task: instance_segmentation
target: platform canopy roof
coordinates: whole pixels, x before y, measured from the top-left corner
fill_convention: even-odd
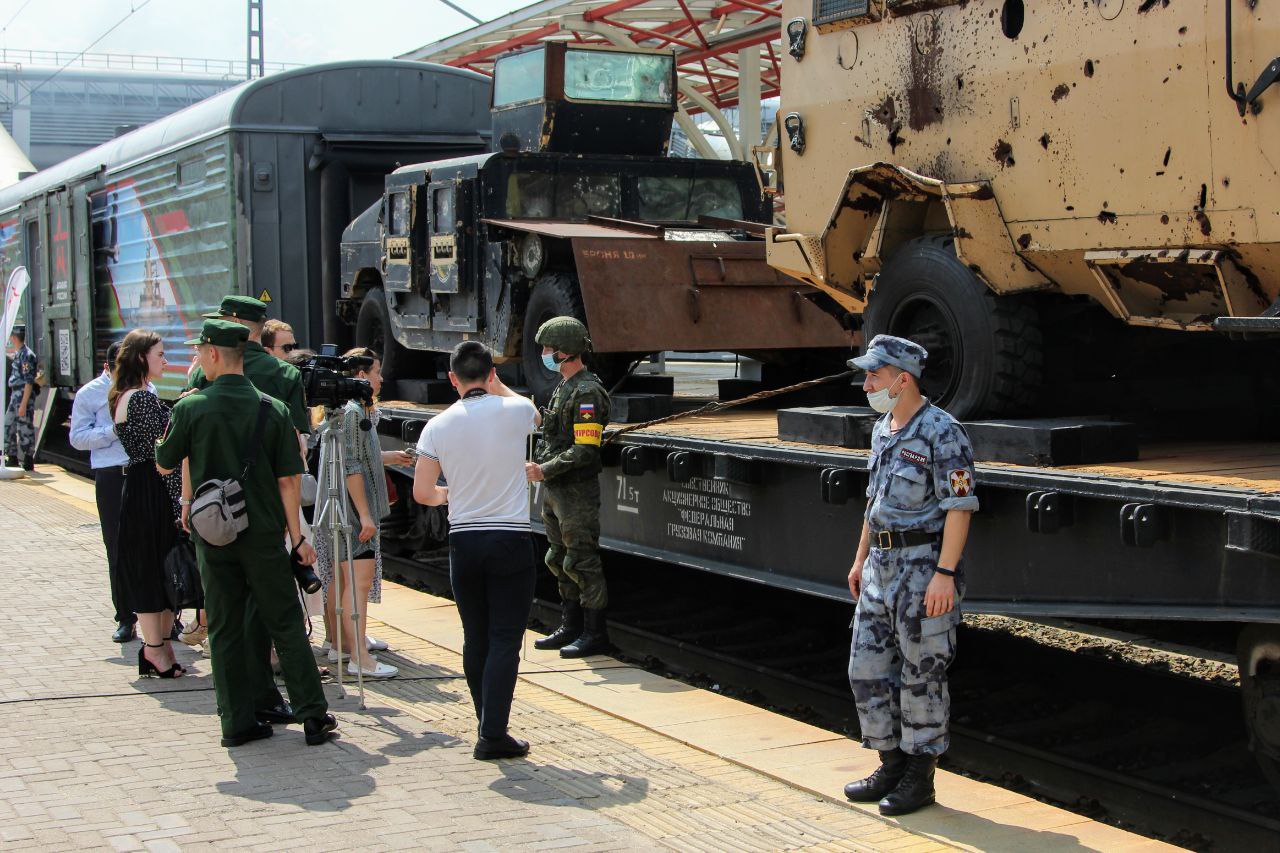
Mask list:
[[[738,103],[739,50],[759,45],[760,98],[778,95],[781,0],[618,0],[602,3],[597,0],[544,0],[407,53],[399,58],[435,62],[491,74],[494,59],[502,54],[543,41],[565,40],[593,44],[619,44],[623,38],[641,47],[675,50],[680,76],[717,108]],[[687,110],[694,113],[703,107],[686,94]]]

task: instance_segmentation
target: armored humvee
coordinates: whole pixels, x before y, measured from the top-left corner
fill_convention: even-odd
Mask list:
[[[864,338],[885,331],[916,338],[932,352],[925,390],[962,418],[1020,412],[1079,414],[1166,406],[1194,394],[1208,365],[1227,374],[1210,380],[1216,401],[1274,400],[1275,342],[1241,340],[1280,331],[1280,91],[1270,88],[1280,74],[1280,7],[1237,0],[1092,0],[1052,3],[995,0],[786,0],[778,157],[788,220],[766,240],[771,265],[819,287],[862,323]]]
[[[355,326],[355,340],[383,353],[387,379],[434,378],[440,354],[466,338],[484,340],[501,360],[522,364],[525,382],[538,397],[548,395],[557,377],[543,367],[533,332],[548,317],[571,313],[586,322],[593,338],[596,370],[613,379],[635,355],[664,350],[748,352],[766,358],[788,351],[852,346],[856,339],[815,303],[822,293],[773,270],[765,261],[763,236],[773,211],[748,163],[676,159],[665,156],[675,105],[675,70],[673,53],[550,43],[497,60],[492,109],[495,152],[403,167],[387,177],[385,196],[350,224],[343,236],[339,313]]]

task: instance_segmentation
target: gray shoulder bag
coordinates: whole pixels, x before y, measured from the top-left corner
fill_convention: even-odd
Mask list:
[[[200,484],[195,491],[190,510],[190,524],[205,544],[221,547],[231,544],[250,525],[241,481],[245,479],[261,444],[268,413],[271,406],[269,398],[260,394],[260,404],[254,431],[242,454],[242,470],[239,478],[209,479]]]

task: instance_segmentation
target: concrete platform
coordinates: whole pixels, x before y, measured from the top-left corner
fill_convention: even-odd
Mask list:
[[[826,731],[602,657],[572,663],[533,649],[529,634],[511,728],[534,745],[529,758],[494,763],[473,761],[474,717],[460,673],[461,629],[452,603],[386,582],[383,603],[372,608],[373,631],[393,646],[383,657],[402,668],[399,679],[367,683],[368,709],[362,712],[332,684],[325,689],[342,724],[341,738],[319,749],[304,746],[299,727],[277,728],[274,738],[232,750],[219,748],[208,660],[181,648],[189,676],[166,682],[136,677],[137,642],[113,645],[105,567],[90,484],[55,469],[40,468],[32,478],[0,484],[0,608],[9,627],[0,636],[0,677],[0,842],[5,848],[163,850],[213,846],[241,849],[455,849],[903,850],[1150,850],[1165,845],[945,772],[939,776],[939,805],[897,821],[842,801],[842,783],[870,770],[874,754]]]

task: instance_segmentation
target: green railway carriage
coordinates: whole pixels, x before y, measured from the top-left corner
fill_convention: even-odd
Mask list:
[[[343,342],[348,329],[334,315],[341,234],[348,221],[382,195],[384,176],[401,163],[478,153],[486,148],[489,136],[489,80],[473,72],[419,62],[361,61],[312,66],[245,83],[0,190],[0,274],[5,282],[18,267],[25,267],[31,282],[20,312],[48,384],[58,398],[49,422],[58,424],[75,388],[95,375],[107,346],[135,326],[153,328],[163,335],[173,371],[160,384],[163,396],[175,396],[185,378],[187,356],[181,345],[226,292],[263,297],[274,315],[292,323],[302,343]]]

